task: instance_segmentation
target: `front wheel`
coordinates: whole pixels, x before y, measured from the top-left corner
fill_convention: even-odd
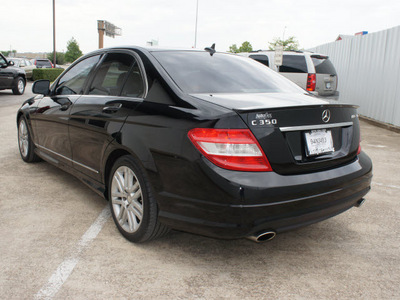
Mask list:
[[[22,77],[18,77],[16,82],[16,86],[12,89],[14,95],[22,95],[24,93],[25,87],[25,81]]]
[[[27,123],[24,117],[20,117],[19,121],[18,122],[18,141],[19,149],[21,157],[24,161],[29,163],[39,161],[40,159],[36,154],[34,151],[35,147],[35,146],[32,141],[27,124]]]
[[[131,156],[123,156],[116,161],[111,171],[109,180],[108,197],[113,218],[116,225],[121,234],[131,242],[144,242],[161,236],[167,233],[169,229],[158,221],[158,213],[156,201],[153,197],[151,187],[144,170]]]

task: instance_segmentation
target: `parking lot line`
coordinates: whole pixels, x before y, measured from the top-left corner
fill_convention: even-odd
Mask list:
[[[396,189],[400,189],[400,186],[394,185],[388,185],[381,183],[376,182],[372,182],[372,185],[376,185],[384,187]]]
[[[87,231],[83,235],[79,241],[74,247],[70,256],[61,263],[56,270],[51,276],[48,281],[33,298],[37,299],[51,299],[55,296],[69,276],[79,261],[81,253],[84,251],[97,236],[111,215],[110,213],[109,206],[107,205]]]

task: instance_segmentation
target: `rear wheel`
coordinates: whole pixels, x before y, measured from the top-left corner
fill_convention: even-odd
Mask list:
[[[39,161],[40,159],[36,154],[34,151],[35,147],[35,146],[32,141],[27,124],[27,123],[24,117],[20,117],[19,121],[18,122],[18,141],[19,149],[21,157],[24,161],[29,163]]]
[[[25,87],[25,81],[22,77],[18,77],[16,82],[16,86],[12,89],[14,95],[22,95],[24,93]]]
[[[116,161],[111,171],[109,180],[108,191],[111,212],[115,223],[118,229],[125,238],[132,242],[144,242],[161,236],[165,234],[169,231],[167,227],[159,222],[156,201],[153,197],[149,182],[142,167],[130,156],[123,156]]]

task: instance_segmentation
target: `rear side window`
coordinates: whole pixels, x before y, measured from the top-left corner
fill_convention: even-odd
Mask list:
[[[269,67],[269,63],[268,56],[264,55],[259,55],[260,54],[256,55],[249,55],[249,57],[267,66],[268,67]]]
[[[279,71],[280,72],[295,73],[308,73],[308,71],[306,61],[304,56],[300,55],[283,55],[283,59],[282,66],[280,66]]]
[[[134,57],[128,54],[122,53],[109,53],[98,69],[95,76],[88,93],[92,95],[105,95],[118,96],[122,89],[128,76],[129,72],[135,61]]]
[[[333,65],[330,60],[326,57],[326,58],[315,57],[311,57],[317,74],[325,74],[336,75],[336,71]]]
[[[83,60],[74,66],[67,72],[62,76],[57,85],[56,90],[56,95],[71,95],[78,94],[82,93],[84,85],[90,73],[96,65],[100,59],[100,55],[96,55]]]

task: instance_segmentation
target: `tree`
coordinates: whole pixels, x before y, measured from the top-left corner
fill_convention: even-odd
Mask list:
[[[236,44],[231,45],[229,48],[229,52],[236,53],[245,52],[249,52],[253,50],[252,46],[248,41],[244,41],[241,46],[238,49]]]
[[[60,65],[66,64],[65,63],[65,54],[62,52],[56,52],[56,63]],[[54,52],[52,52],[47,54],[47,58],[54,64],[53,59],[54,58],[53,55]]]
[[[67,46],[67,50],[65,54],[65,61],[68,62],[72,62],[74,61],[81,56],[82,56],[82,52],[79,47],[79,45],[76,40],[73,37],[68,41]]]
[[[6,51],[0,51],[5,57],[6,57],[10,56],[15,57],[17,52],[16,50],[11,50]]]
[[[284,49],[282,49],[287,51],[294,50],[298,50],[299,48],[299,43],[294,36],[292,36],[285,40],[283,40],[279,38],[274,38],[273,42],[269,42],[269,50],[275,50],[275,47],[278,45],[282,45]]]

